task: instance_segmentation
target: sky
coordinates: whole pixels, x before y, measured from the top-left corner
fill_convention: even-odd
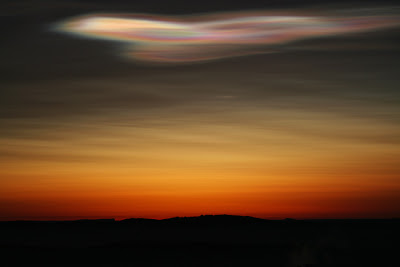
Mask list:
[[[400,45],[400,8],[389,2],[374,3],[369,1],[352,4],[328,1],[250,1],[241,2],[213,1],[191,5],[175,1],[40,1],[5,1],[0,8],[2,39],[0,43],[0,184],[0,220],[51,220],[93,218],[122,218],[140,217],[161,219],[178,216],[197,216],[203,214],[234,214],[276,219],[283,218],[391,218],[400,216]]]

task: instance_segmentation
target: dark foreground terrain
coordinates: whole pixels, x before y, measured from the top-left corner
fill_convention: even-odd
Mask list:
[[[36,222],[30,221],[0,222],[0,240],[1,266],[183,266],[396,266],[400,266],[399,239],[398,229],[400,225],[398,219],[384,220],[295,220],[289,219],[277,221],[225,215],[173,218],[164,220],[130,219],[121,221],[107,220],[88,220],[53,222]]]

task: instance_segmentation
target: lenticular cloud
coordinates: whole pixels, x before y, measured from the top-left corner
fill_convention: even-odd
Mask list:
[[[376,15],[366,15],[360,14],[351,16],[339,14],[331,15],[307,15],[300,13],[288,12],[280,14],[264,12],[239,12],[233,13],[216,14],[184,17],[169,17],[119,14],[94,14],[76,17],[61,23],[58,28],[61,31],[88,37],[118,41],[126,47],[124,55],[133,59],[154,62],[194,62],[248,54],[265,53],[268,47],[304,39],[376,30],[389,27],[398,26],[400,22],[399,16],[382,14]]]

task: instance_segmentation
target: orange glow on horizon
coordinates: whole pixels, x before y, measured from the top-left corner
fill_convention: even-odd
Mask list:
[[[134,217],[155,218],[159,219],[177,216],[197,216],[203,214],[224,214],[247,215],[264,218],[347,218],[394,217],[400,214],[398,206],[400,187],[396,175],[400,173],[396,148],[389,145],[377,145],[360,142],[329,142],[316,138],[311,139],[298,133],[294,134],[277,132],[252,126],[246,127],[232,125],[226,126],[213,124],[201,127],[194,125],[184,130],[163,126],[131,132],[129,127],[115,127],[103,132],[96,129],[70,133],[66,136],[60,132],[58,138],[52,141],[8,140],[1,145],[20,156],[4,158],[0,174],[4,179],[0,188],[1,202],[8,204],[0,207],[1,220],[26,219],[100,218],[109,217],[120,219]],[[137,140],[131,145],[128,140]],[[349,123],[347,127],[355,127]]]

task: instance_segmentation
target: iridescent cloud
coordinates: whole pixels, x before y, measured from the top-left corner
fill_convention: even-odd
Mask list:
[[[128,47],[126,55],[132,58],[146,61],[161,62],[191,62],[258,53],[264,53],[268,50],[258,48],[270,45],[277,45],[302,39],[374,30],[389,27],[398,26],[400,22],[399,16],[393,15],[355,15],[351,16],[336,14],[331,16],[296,14],[286,12],[281,14],[262,12],[239,12],[178,18],[155,16],[116,14],[94,14],[72,18],[60,24],[58,30],[88,37],[118,41],[125,43]]]

